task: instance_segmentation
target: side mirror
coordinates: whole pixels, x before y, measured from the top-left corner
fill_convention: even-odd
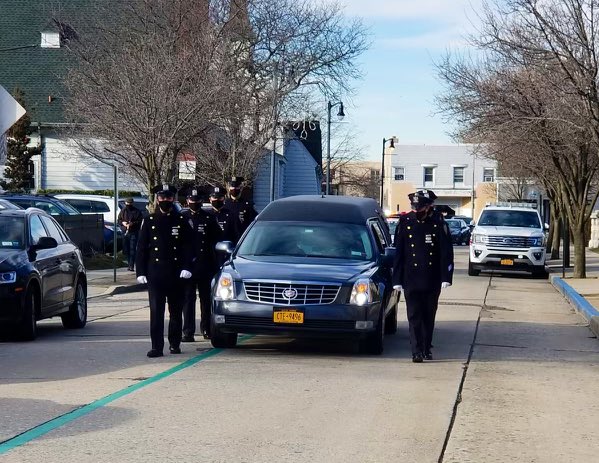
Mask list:
[[[471,220],[469,224],[470,227],[474,227],[475,225],[475,221],[473,220]]]
[[[549,224],[545,223],[544,226],[544,230],[547,231],[548,231],[550,227]]]
[[[392,247],[386,247],[385,250],[384,254],[380,255],[379,260],[379,261],[383,266],[387,267],[391,267],[393,264],[394,259],[396,254],[396,248]]]
[[[218,242],[215,247],[216,251],[223,252],[228,254],[232,254],[234,250],[234,246],[232,242],[228,241],[221,241],[223,242]]]
[[[44,249],[49,249],[56,248],[58,245],[57,240],[51,237],[40,237],[37,244],[32,247],[37,250]]]

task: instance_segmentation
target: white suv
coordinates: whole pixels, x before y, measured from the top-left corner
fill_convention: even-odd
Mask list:
[[[477,276],[481,270],[520,271],[527,271],[538,276],[546,276],[545,261],[546,226],[542,222],[540,216],[535,208],[510,205],[508,206],[488,206],[482,212],[472,232],[470,245],[468,275]]]

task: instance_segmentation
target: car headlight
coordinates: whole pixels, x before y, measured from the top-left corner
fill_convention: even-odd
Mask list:
[[[15,283],[16,281],[16,274],[15,270],[10,272],[6,272],[0,273],[0,284],[6,284]]]
[[[371,279],[359,279],[354,283],[351,294],[350,299],[350,304],[354,305],[363,306],[367,304],[372,302]]]
[[[222,273],[219,278],[216,289],[215,300],[224,301],[235,300],[235,292],[234,281],[230,273]]]
[[[534,238],[530,238],[530,242],[531,246],[544,246],[545,238],[546,237],[532,237]]]
[[[478,234],[473,234],[471,237],[472,244],[473,243],[479,243],[483,244],[487,242],[488,239],[486,235]]]

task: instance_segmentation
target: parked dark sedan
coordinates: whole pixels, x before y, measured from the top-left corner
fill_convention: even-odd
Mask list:
[[[397,329],[397,305],[399,294],[392,288],[391,271],[394,250],[385,220],[375,201],[371,199],[336,196],[296,196],[275,201],[269,204],[251,225],[234,251],[230,242],[220,242],[216,249],[232,254],[214,280],[211,339],[214,347],[235,347],[238,333],[266,334],[311,337],[348,337],[358,340],[362,351],[374,354],[382,354],[384,334],[394,333]]]
[[[26,210],[0,209],[0,328],[16,325],[18,335],[24,340],[33,340],[37,334],[37,320],[61,315],[64,328],[83,328],[87,320],[87,290],[85,270],[80,252],[53,218],[40,209],[31,208]]]
[[[463,219],[446,219],[446,223],[448,224],[452,239],[452,243],[458,245],[465,244],[469,244],[470,237],[471,233],[470,228]]]
[[[7,192],[3,194],[2,198],[25,209],[30,207],[34,207],[42,210],[53,216],[70,215],[80,215],[82,212],[68,201],[48,195],[27,194],[13,193]],[[114,234],[114,225],[112,222],[104,221],[103,238],[104,236],[104,251],[110,254],[113,250]],[[122,249],[123,233],[119,227],[117,227],[117,250]]]

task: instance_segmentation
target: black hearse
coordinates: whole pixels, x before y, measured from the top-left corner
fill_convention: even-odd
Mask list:
[[[349,337],[358,340],[362,351],[374,354],[382,354],[384,334],[396,333],[398,292],[392,289],[391,274],[394,250],[383,214],[374,199],[337,196],[295,196],[272,202],[259,214],[234,250],[230,242],[219,242],[216,249],[230,254],[230,258],[215,278],[213,285],[211,339],[213,347],[235,347],[238,333],[305,337]]]

